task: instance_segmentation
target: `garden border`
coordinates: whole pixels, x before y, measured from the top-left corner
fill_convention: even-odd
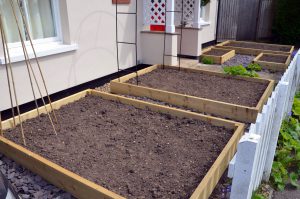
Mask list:
[[[232,58],[236,55],[235,52],[235,50],[226,49],[220,48],[211,47],[209,48],[208,48],[202,51],[202,54],[200,56],[200,61],[204,58],[206,57],[209,58],[213,59],[215,65],[216,64],[222,64]],[[223,56],[209,55],[204,54],[208,52],[212,50],[215,50],[224,51],[225,54],[221,55]]]
[[[250,107],[234,104],[198,97],[171,92],[152,88],[135,85],[127,83],[125,82],[137,76],[135,72],[130,74],[111,81],[110,86],[112,93],[119,94],[136,96],[149,98],[169,103],[175,105],[189,108],[194,109],[202,113],[212,114],[215,116],[232,119],[234,120],[251,123],[256,121],[257,114],[261,111],[263,106],[267,101],[273,90],[275,84],[273,80],[245,77],[235,76],[232,78],[240,79],[248,81],[261,82],[268,82],[269,84],[267,88],[261,98],[256,107]],[[186,71],[220,76],[223,77],[229,76],[227,74],[197,69],[183,68],[180,70]],[[138,71],[138,75],[143,75],[157,69],[158,68],[163,66],[159,65],[154,65],[149,67],[142,70]],[[166,66],[165,67],[174,69],[178,67]]]
[[[285,72],[288,67],[291,61],[291,55],[276,54],[268,53],[260,53],[254,60],[253,62],[259,64],[262,68],[267,69],[273,71],[281,71]],[[264,55],[271,55],[278,56],[287,57],[286,61],[285,63],[281,63],[273,62],[264,61],[258,60]]]
[[[289,52],[279,51],[275,51],[259,49],[250,48],[246,48],[231,46],[223,46],[229,43],[252,43],[263,44],[261,43],[255,42],[237,41],[232,40],[228,40],[226,41],[225,41],[216,45],[217,48],[227,49],[231,49],[235,50],[237,54],[254,55],[256,56],[260,54],[261,53],[281,54],[289,55],[293,52],[295,47],[294,46],[286,45],[282,45],[263,43],[264,44],[269,46],[280,47],[290,47],[290,51]]]
[[[233,135],[201,182],[192,195],[190,199],[204,199],[209,197],[228,166],[231,159],[236,151],[237,145],[244,132],[244,124],[222,119],[173,108],[168,107],[137,100],[89,89],[60,100],[55,102],[52,104],[54,109],[58,109],[62,106],[79,100],[88,95],[98,96],[104,99],[121,102],[121,103],[134,106],[138,108],[169,114],[179,117],[198,119],[198,120],[205,121],[217,126],[223,126],[223,127],[235,130]],[[51,183],[60,188],[71,193],[74,197],[81,198],[98,199],[102,198],[105,199],[112,198],[121,199],[123,197],[108,190],[71,172],[48,160],[28,150],[23,147],[12,142],[3,137],[0,137],[0,152],[35,173],[39,175]],[[39,116],[36,110],[32,110],[32,111],[22,114],[21,117],[23,121]],[[5,129],[13,128],[13,118],[2,122],[4,130]],[[45,107],[40,107],[39,109],[40,113],[46,113]],[[16,117],[16,123],[18,120]]]

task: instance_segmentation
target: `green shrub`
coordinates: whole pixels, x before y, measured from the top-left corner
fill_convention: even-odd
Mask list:
[[[288,119],[284,121],[281,127],[275,158],[272,168],[271,178],[270,179],[272,184],[276,189],[280,190],[284,190],[287,184],[290,184],[296,188],[300,188],[298,182],[300,174],[300,124],[297,110],[298,111],[300,107],[298,100],[300,100],[300,93],[298,93],[295,98],[295,102],[293,106],[293,115]]]
[[[300,45],[300,22],[299,18],[300,8],[300,1],[298,0],[276,0],[274,23],[273,24],[273,31],[275,42],[277,42],[287,44]]]
[[[249,64],[246,68],[247,70],[254,71],[262,71],[262,67],[258,64],[256,63],[253,63]]]
[[[227,74],[235,76],[239,75],[240,76],[255,77],[259,77],[259,75],[254,71],[249,71],[244,67],[241,65],[237,65],[239,66],[230,66],[224,67],[224,72]]]
[[[211,58],[207,57],[203,57],[202,60],[201,60],[203,64],[210,64],[208,65],[214,64],[214,60]]]

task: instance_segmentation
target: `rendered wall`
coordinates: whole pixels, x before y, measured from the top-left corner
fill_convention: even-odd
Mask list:
[[[77,0],[60,0],[61,18],[63,38],[65,44],[75,43],[79,46],[78,50],[40,58],[40,60],[50,94],[54,93],[108,75],[117,71],[115,35],[115,5],[113,5],[111,0],[104,1],[94,0],[85,1]],[[26,66],[24,62],[13,63],[13,69],[15,76],[15,80],[19,102],[21,104],[28,102],[33,101],[33,98],[30,85],[28,78]],[[119,41],[133,41],[134,35],[134,16],[125,17],[121,15],[119,23]],[[4,65],[0,65],[0,110],[4,110],[10,108],[10,102],[5,69]],[[133,46],[120,45],[120,62],[122,68],[127,68],[135,65],[135,52]],[[142,2],[139,1],[138,10],[139,8],[139,23],[138,21],[139,30],[142,30],[143,23]],[[135,11],[135,0],[129,5],[120,5],[120,11]],[[141,60],[140,42],[139,43],[139,52],[138,59]],[[0,51],[0,57],[4,57],[2,48]]]

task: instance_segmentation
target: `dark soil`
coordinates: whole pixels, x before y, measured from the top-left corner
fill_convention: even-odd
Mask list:
[[[26,137],[29,149],[74,172],[104,187],[128,198],[189,198],[231,137],[234,131],[219,127],[213,126],[207,123],[195,120],[178,118],[167,115],[139,109],[115,102],[104,100],[98,97],[89,96],[81,100],[62,107],[58,112],[61,125],[57,138],[53,132],[46,116],[24,122]],[[19,128],[4,133],[9,139],[21,144]]]
[[[173,69],[158,69],[156,70],[141,76],[139,76],[140,85],[143,86],[184,94],[199,97],[230,103],[253,107],[255,107],[268,86],[267,83],[263,83],[251,82],[243,80],[236,79],[229,76],[225,77],[221,77],[213,75],[181,71]],[[129,80],[129,83],[135,83],[136,81],[134,77],[133,79]]]
[[[292,49],[289,47],[275,46],[271,46],[263,44],[264,43],[259,44],[255,43],[230,43],[226,44],[223,46],[228,46],[239,47],[246,48],[259,49],[264,50],[277,51],[288,52]]]
[[[287,55],[286,57],[284,56],[268,55],[264,55],[258,60],[263,61],[269,62],[282,63],[286,63],[287,59]]]
[[[230,51],[219,50],[217,49],[213,49],[209,51],[204,53],[204,55],[220,56],[222,56]]]

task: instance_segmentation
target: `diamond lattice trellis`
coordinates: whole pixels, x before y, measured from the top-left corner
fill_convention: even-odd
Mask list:
[[[165,25],[165,16],[166,0],[144,0],[144,25]],[[194,15],[194,8],[195,0],[184,0],[183,18],[183,22],[187,24],[188,24],[193,21]],[[175,0],[175,11],[181,11],[182,9],[182,0]],[[175,23],[176,25],[180,25],[181,19],[181,13],[179,13],[175,12]],[[172,0],[168,0],[166,1],[170,1]]]
[[[181,22],[182,21],[186,24],[188,24],[192,22],[194,17],[194,10],[195,0],[184,0],[183,2],[183,20],[182,20],[181,20],[182,16],[182,14],[177,12],[176,11],[175,18],[175,23],[176,25],[180,25]],[[175,10],[178,11],[182,11],[182,0],[175,0]]]

